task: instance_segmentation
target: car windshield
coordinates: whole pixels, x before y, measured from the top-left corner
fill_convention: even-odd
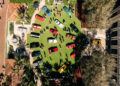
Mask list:
[[[50,13],[50,11],[48,10],[46,10],[46,13]]]

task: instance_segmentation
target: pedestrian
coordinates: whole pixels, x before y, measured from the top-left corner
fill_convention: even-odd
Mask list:
[[[74,21],[75,26],[76,24],[76,22]]]
[[[58,35],[61,37],[61,34]]]
[[[61,51],[60,54],[59,52],[60,56],[62,56]]]
[[[60,59],[60,65],[62,63],[62,59]]]
[[[66,52],[66,57],[68,57],[67,53]]]
[[[41,55],[42,60],[43,58],[42,53]]]
[[[59,44],[60,49],[61,47],[61,45]]]
[[[45,28],[44,31],[45,33]]]
[[[63,23],[65,23],[65,19],[63,19]]]
[[[49,56],[50,60],[52,60],[51,55],[50,58]]]
[[[70,28],[68,26],[68,31],[70,34]]]
[[[65,30],[66,32],[66,28],[65,26]]]
[[[46,58],[46,54],[44,50],[44,55]]]
[[[52,14],[55,16],[55,13]]]
[[[64,37],[62,36],[61,35],[62,39],[62,41]]]
[[[62,44],[61,38],[60,36],[59,39]]]
[[[53,19],[54,21],[54,16]]]

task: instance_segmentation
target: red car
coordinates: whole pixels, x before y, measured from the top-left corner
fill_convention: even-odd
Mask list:
[[[50,32],[56,35],[58,34],[58,30],[52,29],[50,29]]]
[[[49,53],[51,54],[53,52],[57,52],[58,50],[58,48],[56,47],[52,47],[50,48],[49,49]]]
[[[53,83],[51,84],[58,85],[62,83],[58,80],[54,80],[50,82]]]
[[[36,13],[35,18],[41,21],[44,21],[45,19],[45,18],[37,14]]]
[[[36,24],[32,24],[32,28],[35,29],[41,30],[39,29],[41,29],[41,25]]]
[[[70,56],[72,57],[70,58],[75,58],[76,54],[74,53],[73,52]]]
[[[67,49],[74,48],[75,48],[75,44],[73,43],[71,44],[67,44],[66,47]]]

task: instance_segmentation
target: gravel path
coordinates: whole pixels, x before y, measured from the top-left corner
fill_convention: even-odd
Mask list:
[[[1,15],[0,24],[0,72],[3,72],[3,70],[1,69],[3,65],[5,65],[6,51],[6,33],[7,29],[6,31],[7,27],[6,28],[7,24],[7,10],[8,12],[7,8],[8,4],[8,0],[4,0],[5,4],[2,5],[2,8],[0,8],[0,17]]]

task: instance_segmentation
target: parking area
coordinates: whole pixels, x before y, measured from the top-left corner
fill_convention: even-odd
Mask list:
[[[66,7],[65,9],[64,5],[58,5],[60,6],[55,5],[53,6],[47,5],[49,6],[45,6],[52,12],[50,13],[45,13],[46,8],[42,9],[41,10],[37,18],[35,15],[36,19],[33,25],[32,24],[33,32],[38,34],[37,37],[32,36],[35,34],[28,34],[27,39],[27,47],[31,49],[33,51],[39,51],[35,53],[34,55],[32,51],[31,54],[33,57],[34,61],[38,59],[42,59],[43,63],[44,64],[48,63],[53,66],[53,69],[51,70],[57,70],[55,69],[56,63],[59,67],[60,66],[68,61],[70,61],[72,65],[73,64],[75,63],[75,54],[73,50],[74,46],[74,41],[76,37],[78,32],[80,31],[81,27],[81,23],[75,16],[74,10],[73,12],[68,12],[67,10],[68,8]],[[74,30],[73,28],[78,28]],[[71,35],[66,35],[69,33]],[[41,66],[41,68],[43,67],[45,66]]]

